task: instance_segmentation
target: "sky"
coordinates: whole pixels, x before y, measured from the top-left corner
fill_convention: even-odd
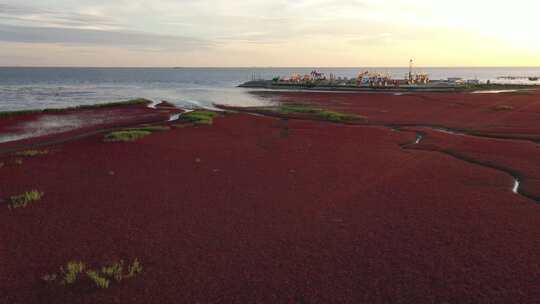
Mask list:
[[[540,35],[538,19],[540,0],[490,0],[334,0],[176,0],[0,0],[0,66],[59,66],[168,67],[172,66],[193,67],[304,67],[331,67],[406,66],[412,57],[419,66],[540,66]]]

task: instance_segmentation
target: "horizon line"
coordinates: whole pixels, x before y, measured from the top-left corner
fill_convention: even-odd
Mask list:
[[[302,69],[306,68],[325,69],[343,69],[366,68],[385,68],[389,69],[396,68],[409,68],[409,66],[95,66],[57,65],[14,65],[10,66],[0,66],[0,68],[81,68],[114,69],[193,69],[288,69],[295,68]],[[439,66],[433,65],[435,66],[415,66],[412,68],[491,68],[540,68],[540,66]]]

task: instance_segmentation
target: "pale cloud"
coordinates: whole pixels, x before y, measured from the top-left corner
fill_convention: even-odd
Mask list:
[[[530,0],[494,1],[372,0],[276,0],[272,1],[254,0],[118,0],[114,1],[94,0],[5,0],[0,5],[0,41],[11,42],[3,47],[4,56],[19,64],[36,62],[40,56],[49,56],[42,61],[62,65],[66,60],[53,52],[42,52],[44,48],[60,47],[76,61],[75,53],[89,50],[80,60],[83,65],[104,65],[103,56],[99,56],[99,50],[117,54],[116,66],[141,62],[154,65],[250,66],[254,65],[275,66],[297,65],[318,66],[405,65],[409,57],[415,57],[420,64],[445,66],[450,65],[540,65],[540,37],[535,31],[540,2]],[[34,49],[22,59],[12,47],[21,43]],[[156,56],[151,61],[147,56]]]
[[[45,8],[37,8],[31,6],[0,4],[0,21],[8,24],[17,25],[66,28],[93,29],[100,30],[111,30],[118,29],[118,24],[113,20],[100,15],[96,12],[92,13],[57,11]]]
[[[0,40],[10,42],[35,43],[52,43],[68,45],[94,45],[111,46],[133,48],[143,50],[174,50],[181,51],[204,48],[209,46],[208,42],[202,40],[186,37],[149,34],[137,32],[92,30],[71,28],[37,27],[13,26],[3,25],[0,29]]]

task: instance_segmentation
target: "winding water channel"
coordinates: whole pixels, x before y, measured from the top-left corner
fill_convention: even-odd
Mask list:
[[[502,167],[500,166],[486,163],[461,155],[444,151],[436,151],[447,155],[462,161],[496,170],[507,174],[511,176],[513,180],[513,185],[511,191],[515,194],[520,195],[540,203],[540,198],[522,192],[520,187],[521,185],[519,173]],[[402,149],[414,149],[414,146],[421,144],[427,135],[424,133],[416,131],[416,137],[414,142],[407,144],[401,145]],[[429,127],[423,126],[420,128],[424,128],[436,132],[440,132],[453,135],[462,136],[468,136],[468,134],[461,132],[456,132],[450,129],[437,127]],[[404,131],[399,128],[392,127],[392,130]],[[429,151],[434,151],[432,150],[426,150]]]

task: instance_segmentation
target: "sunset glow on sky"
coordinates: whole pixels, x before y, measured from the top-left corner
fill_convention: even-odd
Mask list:
[[[66,0],[5,0],[0,2],[0,66],[203,66],[229,67],[252,66],[332,66],[336,67],[357,66],[406,66],[410,57],[415,59],[417,64],[425,66],[540,66],[540,35],[537,22],[540,2],[531,0],[497,1],[359,0],[340,1],[330,0],[265,1],[251,0],[228,1],[224,0],[121,0],[117,1],[83,0],[78,1]]]

